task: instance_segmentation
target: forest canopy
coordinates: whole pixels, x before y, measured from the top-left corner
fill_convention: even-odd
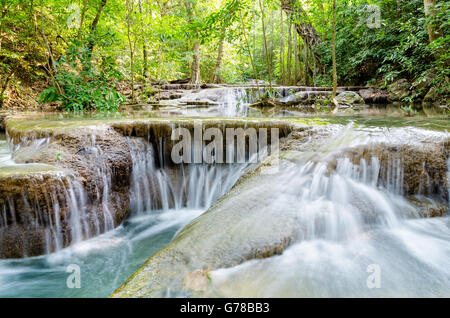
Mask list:
[[[147,87],[144,93],[151,94],[153,84],[185,79],[193,83],[242,83],[254,80],[286,85],[328,86],[333,84],[332,50],[333,20],[335,15],[336,63],[337,78],[340,85],[377,85],[382,87],[402,78],[407,79],[415,93],[411,99],[423,96],[432,85],[445,94],[449,91],[450,2],[446,1],[423,0],[324,0],[77,0],[0,0],[0,108],[4,102],[7,89],[42,83],[40,102],[60,102],[65,109],[74,110],[88,109],[115,110],[125,98],[118,92],[119,83],[127,83],[132,89],[131,101],[135,101],[134,87],[139,82]],[[333,1],[336,10],[333,16]]]

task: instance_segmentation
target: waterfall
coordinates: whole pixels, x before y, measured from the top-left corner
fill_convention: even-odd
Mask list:
[[[324,141],[320,148],[328,150],[312,160],[309,152],[300,153],[297,161],[285,163],[276,177],[264,179],[260,183],[260,187],[269,186],[277,192],[265,200],[265,213],[270,214],[280,210],[280,217],[290,217],[296,225],[295,242],[280,255],[262,259],[253,259],[236,266],[215,270],[210,275],[213,288],[216,294],[225,297],[348,297],[375,296],[380,297],[406,296],[443,296],[449,293],[450,267],[450,225],[448,217],[436,218],[424,218],[424,206],[440,204],[443,209],[448,211],[450,204],[432,196],[426,198],[422,189],[414,196],[406,196],[404,187],[405,165],[399,157],[389,157],[389,164],[382,170],[379,159],[375,154],[368,160],[362,158],[355,164],[354,157],[344,151],[339,154],[338,149],[345,149],[348,144],[359,142],[349,137],[352,132],[343,130],[340,135],[342,139],[347,138],[347,144],[336,147],[336,135]],[[380,287],[374,287],[367,282],[373,268],[381,272]],[[337,163],[325,160],[329,155],[337,157]],[[380,136],[372,136],[366,142],[377,142]],[[450,159],[447,160],[447,179],[450,175]],[[418,141],[422,132],[416,131]],[[385,137],[391,139],[388,132]]]
[[[131,212],[138,214],[142,214],[154,210],[163,210],[187,208],[192,209],[207,209],[218,199],[227,192],[244,172],[247,166],[246,164],[216,164],[212,165],[202,164],[185,164],[163,168],[156,166],[155,158],[162,157],[162,154],[156,155],[154,149],[151,144],[147,144],[145,151],[137,151],[133,152],[132,159],[133,162],[132,183],[130,191],[131,203]]]
[[[24,231],[35,229],[43,235],[42,241],[46,251],[48,253],[60,250],[67,245],[79,242],[84,239],[98,235],[99,230],[92,228],[89,224],[85,190],[81,184],[70,176],[66,176],[61,174],[53,174],[44,178],[52,178],[51,186],[39,183],[41,177],[37,177],[34,183],[36,185],[32,188],[24,188],[20,197],[7,197],[4,204],[0,204],[0,231],[5,235],[1,238],[8,244],[8,238],[11,233],[20,233],[19,227]],[[30,251],[26,248],[24,251],[18,251],[16,255],[22,252],[26,257]],[[39,241],[39,234],[33,238]],[[63,236],[64,233],[69,233],[71,236]],[[92,216],[96,216],[95,212]]]
[[[21,187],[20,192],[6,193],[0,200],[0,257],[23,257],[55,252],[61,249],[111,230],[115,228],[114,219],[111,210],[111,199],[112,172],[103,157],[100,149],[96,144],[94,135],[89,144],[82,150],[91,155],[89,164],[95,167],[96,175],[91,177],[95,180],[95,195],[89,195],[85,186],[79,178],[68,171],[50,165],[37,163],[15,163],[14,156],[19,150],[31,155],[50,143],[50,138],[23,139],[21,143],[11,146],[10,142],[5,141],[0,144],[0,167],[6,172],[10,171],[11,177],[2,181],[8,182],[14,187]],[[20,248],[15,242],[24,242]],[[25,175],[21,175],[21,171],[25,171]]]
[[[250,99],[245,89],[243,88],[234,88],[232,89],[224,89],[222,94],[222,98],[220,98],[221,111],[225,116],[234,117],[242,116],[246,117],[248,110],[248,106]]]

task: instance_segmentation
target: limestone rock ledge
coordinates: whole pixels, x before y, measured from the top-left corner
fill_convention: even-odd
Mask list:
[[[0,258],[15,258],[40,255],[58,250],[75,242],[99,235],[119,225],[128,213],[130,205],[129,189],[132,170],[132,153],[144,148],[147,144],[144,140],[127,138],[109,127],[94,128],[51,130],[51,137],[39,138],[39,131],[30,131],[31,138],[17,138],[13,158],[16,164],[0,169],[0,238]],[[15,130],[7,123],[7,133]],[[22,136],[28,136],[25,131]]]

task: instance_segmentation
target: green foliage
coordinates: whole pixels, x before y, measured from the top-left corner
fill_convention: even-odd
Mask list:
[[[436,13],[433,22],[444,36],[441,37],[429,44],[425,14],[422,0],[401,1],[401,8],[397,1],[385,0],[377,0],[370,3],[380,6],[381,18],[380,27],[369,27],[366,22],[370,20],[373,11],[369,10],[369,3],[365,1],[349,2],[338,2],[336,34],[337,42],[337,66],[340,85],[353,84],[374,84],[376,76],[383,86],[401,78],[409,79],[411,83],[421,83],[421,92],[416,96],[423,96],[428,86],[433,85],[441,87],[448,85],[449,70],[450,26],[449,22],[450,6],[448,2],[441,2],[435,7]],[[331,72],[331,27],[325,30],[325,41],[316,48],[322,55],[322,63],[330,76]]]
[[[104,111],[116,111],[120,105],[124,101],[124,97],[115,90],[114,85],[114,80],[122,75],[115,69],[114,60],[109,56],[103,55],[99,55],[97,63],[93,63],[92,54],[88,44],[94,41],[100,46],[108,45],[109,41],[104,38],[101,42],[97,39],[89,38],[83,41],[75,39],[67,49],[65,54],[61,56],[56,67],[53,85],[42,92],[39,100],[41,103],[56,102],[62,103],[63,109],[69,111],[93,110]]]
[[[331,62],[331,0],[314,0],[296,1],[293,7],[305,9],[306,15],[289,19],[283,10],[283,33],[281,33],[280,0],[263,0],[263,13],[259,9],[257,0],[169,0],[157,1],[135,0],[107,0],[95,31],[91,29],[101,1],[87,1],[83,24],[79,25],[84,1],[58,0],[42,0],[43,6],[41,13],[40,1],[2,0],[0,4],[0,85],[10,74],[14,74],[8,85],[24,82],[30,83],[45,78],[52,84],[40,96],[40,103],[59,102],[65,110],[115,110],[124,99],[115,89],[116,81],[145,82],[146,86],[140,97],[147,99],[156,92],[148,88],[152,82],[163,82],[190,77],[193,42],[200,42],[200,68],[202,81],[209,81],[216,70],[219,44],[224,41],[223,57],[219,73],[222,80],[228,83],[240,83],[257,78],[267,81],[269,77],[280,80],[287,67],[294,68],[293,58],[288,59],[288,23],[310,21],[322,38],[322,43],[311,49],[321,57],[314,85],[327,86],[332,83]],[[432,16],[425,19],[423,0],[338,0],[337,5],[337,71],[340,85],[386,85],[400,78],[408,78],[413,93],[407,102],[423,97],[432,85],[444,96],[450,92],[450,1],[438,1]],[[305,83],[304,72],[306,61],[303,38],[298,37],[298,59],[297,79]],[[381,14],[380,27],[368,27],[373,12],[368,5],[379,5]],[[432,25],[440,35],[430,44],[426,25]],[[47,38],[57,65],[51,65],[50,56],[41,32],[42,27]],[[266,26],[267,56],[264,49],[261,23],[263,18]],[[309,66],[312,74],[313,63],[310,57]],[[133,73],[130,69],[133,56]],[[127,4],[134,9],[127,11]],[[89,44],[95,44],[92,52]],[[131,51],[130,39],[134,47]]]

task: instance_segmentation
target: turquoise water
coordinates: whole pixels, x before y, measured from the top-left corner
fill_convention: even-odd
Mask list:
[[[127,218],[120,227],[96,238],[88,240],[49,255],[31,258],[7,260],[0,260],[0,297],[107,297],[141,266],[149,256],[168,243],[180,228],[194,218],[203,212],[200,210],[185,210],[153,211],[149,212],[144,215]],[[81,288],[68,288],[67,281],[72,272],[67,272],[68,266],[72,264],[79,265]]]

